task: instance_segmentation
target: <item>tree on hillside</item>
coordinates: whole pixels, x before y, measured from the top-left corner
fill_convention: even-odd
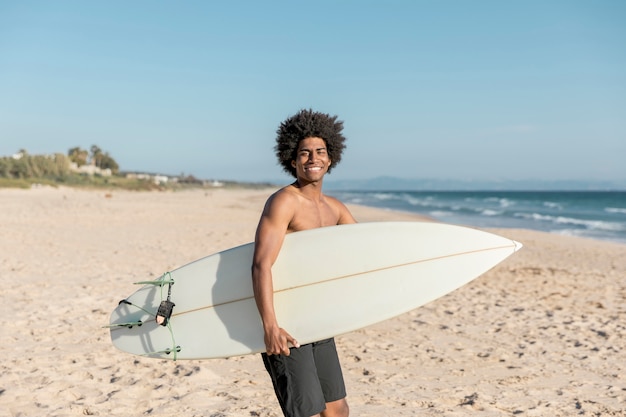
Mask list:
[[[9,168],[9,177],[19,179],[28,178],[32,177],[33,174],[28,155],[16,159],[12,159],[12,163]]]
[[[79,167],[87,164],[87,162],[89,154],[87,150],[84,150],[79,147],[74,147],[69,150],[68,153],[69,158],[72,162],[76,163]]]
[[[113,174],[117,174],[119,171],[119,166],[115,160],[110,156],[108,152],[106,152],[100,156],[100,168],[103,169],[110,169]]]
[[[110,169],[113,174],[117,174],[119,171],[119,164],[112,158],[108,152],[104,152],[101,148],[96,145],[92,145],[89,152],[79,147],[71,148],[68,152],[69,159],[74,162],[79,166],[86,165],[90,163],[101,169]]]
[[[96,145],[92,145],[90,149],[91,149],[91,160],[93,164],[97,167],[102,168],[102,161],[103,153],[101,149]]]

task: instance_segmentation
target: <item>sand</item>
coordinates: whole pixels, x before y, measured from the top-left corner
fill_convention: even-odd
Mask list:
[[[132,281],[150,278],[211,253],[251,241],[262,206],[272,190],[223,190],[168,192],[91,191],[45,187],[28,190],[0,189],[0,275],[3,355],[0,372],[0,416],[277,416],[282,415],[258,355],[203,361],[167,361],[142,358],[119,352],[111,345],[107,328],[109,315],[118,301],[135,291]],[[524,249],[478,279],[443,298],[397,318],[337,338],[353,416],[626,416],[626,245],[521,230],[501,229],[494,232],[524,242]],[[358,221],[413,220],[415,215],[350,206]]]

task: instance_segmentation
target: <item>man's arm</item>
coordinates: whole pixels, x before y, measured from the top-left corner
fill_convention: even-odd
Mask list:
[[[295,347],[299,347],[298,343],[292,336],[279,326],[275,313],[273,295],[273,281],[271,269],[279,253],[295,209],[294,204],[287,193],[279,192],[269,199],[261,216],[256,233],[252,269],[252,277],[255,300],[263,323],[266,348],[267,354],[280,354],[289,355],[289,343]]]

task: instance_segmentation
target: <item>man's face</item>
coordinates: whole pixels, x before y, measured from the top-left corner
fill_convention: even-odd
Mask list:
[[[327,171],[331,163],[327,150],[325,141],[321,138],[317,137],[310,137],[300,141],[296,155],[296,159],[292,162],[292,166],[296,169],[297,179],[309,182],[313,182],[321,180]]]

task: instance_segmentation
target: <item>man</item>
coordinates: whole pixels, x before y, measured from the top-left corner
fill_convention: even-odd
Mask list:
[[[252,272],[254,294],[263,324],[266,350],[262,355],[265,366],[271,377],[278,400],[286,417],[304,417],[314,416],[333,417],[347,417],[349,413],[344,382],[335,346],[334,338],[301,346],[288,330],[281,328],[275,315],[271,269],[280,251],[285,235],[292,232],[322,227],[356,222],[346,206],[339,201],[322,193],[323,178],[341,159],[345,139],[342,134],[343,122],[337,121],[337,117],[308,110],[303,110],[281,123],[278,129],[275,150],[280,163],[285,170],[295,177],[295,182],[279,190],[268,199],[260,219],[256,233]],[[311,264],[302,266],[314,268],[316,263],[325,262],[311,253]],[[321,299],[319,308],[325,308]]]

